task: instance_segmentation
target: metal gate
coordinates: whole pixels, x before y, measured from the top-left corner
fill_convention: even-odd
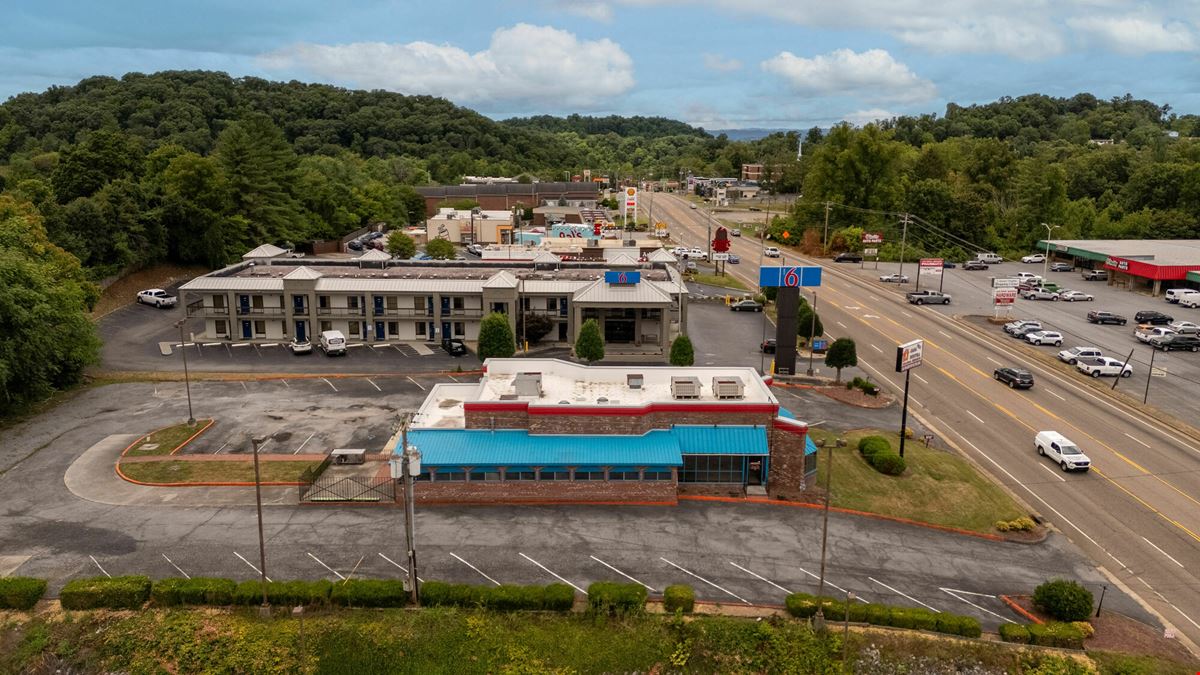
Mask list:
[[[395,481],[390,478],[331,477],[320,477],[307,486],[301,485],[300,500],[305,502],[395,502]]]

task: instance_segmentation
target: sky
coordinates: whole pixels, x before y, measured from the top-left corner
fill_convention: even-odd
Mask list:
[[[1200,0],[1126,2],[1118,0],[704,0],[483,0],[471,1],[317,0],[9,0],[0,27],[0,100],[24,92],[74,84],[85,77],[176,69],[222,70],[229,74],[439,96],[497,119],[538,114],[639,115],[665,116],[709,129],[763,128],[802,129],[845,121],[860,124],[901,114],[944,113],[948,102],[966,105],[1030,93],[1067,96],[1086,91],[1102,98],[1132,94],[1186,113],[1200,113]]]

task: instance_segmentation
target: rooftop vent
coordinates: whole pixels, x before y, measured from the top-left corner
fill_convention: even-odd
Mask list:
[[[719,399],[740,399],[744,398],[744,384],[741,378],[736,376],[714,376],[712,380],[712,385],[714,396]]]
[[[542,374],[539,372],[523,372],[517,374],[514,379],[514,391],[517,396],[529,396],[540,397],[542,394]]]
[[[644,382],[644,376],[639,373],[629,373],[626,377],[628,387],[635,390],[642,389]]]
[[[500,394],[499,400],[505,401],[518,400],[518,394],[512,393]]]
[[[597,404],[604,404],[608,403],[609,399],[606,397],[598,397],[596,401]]]
[[[699,378],[694,376],[671,376],[671,385],[672,397],[675,399],[698,399],[701,395],[701,384]]]

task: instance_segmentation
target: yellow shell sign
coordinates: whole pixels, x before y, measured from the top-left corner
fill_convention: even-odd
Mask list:
[[[632,187],[628,187],[627,189],[626,187],[626,194],[630,197],[634,197],[636,194],[636,188]]]

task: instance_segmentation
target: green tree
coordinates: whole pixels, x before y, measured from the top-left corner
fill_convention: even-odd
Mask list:
[[[553,330],[555,323],[549,316],[539,313],[525,312],[518,319],[518,330],[522,340],[532,343],[536,343],[539,341]]]
[[[82,142],[63,153],[54,171],[52,180],[58,201],[64,204],[81,197],[89,197],[109,181],[117,178],[136,177],[140,172],[143,153],[140,139],[130,137],[120,131],[94,131]]]
[[[279,243],[297,239],[298,205],[288,187],[294,183],[297,163],[296,156],[280,129],[264,114],[253,114],[228,126],[218,138],[216,153],[229,183],[229,194],[233,215],[242,216],[248,225],[248,230],[233,232],[238,240],[235,244],[246,248],[267,242]]]
[[[818,314],[812,308],[810,304],[806,303],[802,303],[798,311],[797,320],[797,335],[807,343],[813,339],[823,334],[823,327]]]
[[[386,247],[389,254],[396,258],[400,258],[405,259],[412,258],[416,251],[416,246],[414,240],[405,233],[399,230],[394,230],[388,236]]]
[[[478,346],[478,355],[481,360],[485,360],[489,358],[508,358],[514,355],[516,347],[513,333],[506,314],[493,312],[485,316],[480,323]]]
[[[576,340],[574,350],[577,357],[590,363],[604,359],[605,347],[598,322],[594,319],[587,319],[582,325]]]
[[[851,338],[839,338],[832,343],[825,357],[825,364],[836,369],[836,381],[840,382],[840,373],[843,368],[856,366],[858,362],[856,352],[856,344]]]
[[[168,252],[173,259],[182,262],[197,262],[216,267],[224,265],[234,253],[230,249],[236,242],[227,242],[226,233],[234,229],[235,223],[226,214],[230,204],[230,187],[220,166],[214,159],[187,152],[172,159],[159,177],[159,189],[161,193],[161,221],[166,234]]]
[[[669,361],[672,365],[680,367],[688,367],[694,365],[694,350],[693,345],[690,339],[687,335],[679,335],[671,344],[669,357]]]
[[[447,240],[435,238],[427,243],[425,251],[431,258],[439,260],[448,259],[453,259],[455,255],[455,250],[453,244]]]

